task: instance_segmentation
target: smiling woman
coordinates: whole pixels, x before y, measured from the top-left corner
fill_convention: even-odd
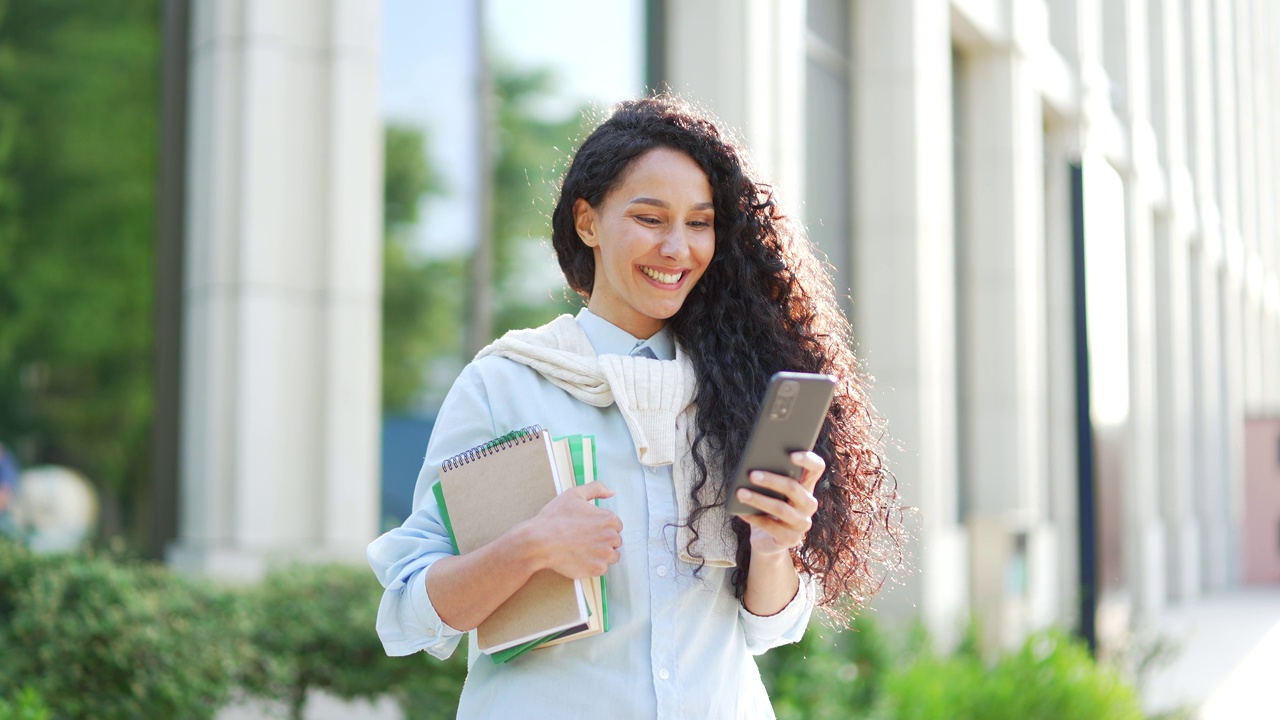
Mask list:
[[[803,233],[779,210],[769,187],[757,181],[743,153],[713,119],[673,97],[660,96],[622,103],[579,147],[565,176],[552,219],[553,246],[569,287],[585,299],[588,307],[536,329],[513,331],[480,352],[455,383],[440,412],[418,481],[413,515],[369,546],[370,562],[385,588],[377,629],[390,655],[422,651],[448,658],[459,642],[543,569],[576,579],[596,577],[606,567],[609,631],[500,661],[479,653],[472,633],[469,675],[460,700],[458,717],[773,717],[753,656],[801,638],[814,607],[834,611],[837,620],[878,588],[878,562],[892,562],[900,550],[893,520],[895,496],[872,435],[878,423],[869,410],[845,322],[828,279]],[[599,481],[569,489],[489,544],[456,554],[432,488],[446,459],[504,433],[534,424],[593,437]],[[723,505],[770,375],[781,370],[828,373],[841,379],[815,451],[791,454],[800,478],[766,472],[753,481],[777,494],[742,498],[761,513],[733,520]]]

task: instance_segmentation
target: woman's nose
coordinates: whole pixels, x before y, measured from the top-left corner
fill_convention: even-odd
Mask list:
[[[682,226],[677,226],[665,235],[662,245],[659,252],[665,257],[680,259],[684,257],[688,254],[689,246],[689,239],[685,234],[689,231]]]

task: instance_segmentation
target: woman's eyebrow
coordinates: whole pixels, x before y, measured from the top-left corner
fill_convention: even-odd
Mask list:
[[[651,205],[665,209],[669,209],[669,204],[662,200],[643,196],[634,198],[627,204],[631,205],[638,204]]]
[[[641,196],[632,199],[628,204],[630,205],[639,204],[650,205],[666,209],[670,207],[668,203],[659,199]],[[713,202],[708,201],[694,205],[691,209],[696,211],[713,209]]]

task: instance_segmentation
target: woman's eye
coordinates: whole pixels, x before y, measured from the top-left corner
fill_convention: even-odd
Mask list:
[[[691,221],[689,224],[690,226],[698,228],[707,228],[711,227],[711,223],[707,221],[699,220],[697,221]]]
[[[636,219],[640,222],[647,225],[655,225],[660,224],[661,221],[657,218],[649,216],[637,216]]]

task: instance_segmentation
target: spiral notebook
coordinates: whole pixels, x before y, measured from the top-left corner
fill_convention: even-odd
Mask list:
[[[515,525],[536,515],[547,502],[575,483],[571,450],[567,440],[553,441],[549,433],[536,425],[506,434],[443,462],[437,490],[445,520],[459,553],[467,553],[493,541]],[[478,649],[499,659],[505,651],[547,638],[588,629],[590,615],[583,583],[563,576],[549,569],[536,572],[530,580],[477,627]]]

